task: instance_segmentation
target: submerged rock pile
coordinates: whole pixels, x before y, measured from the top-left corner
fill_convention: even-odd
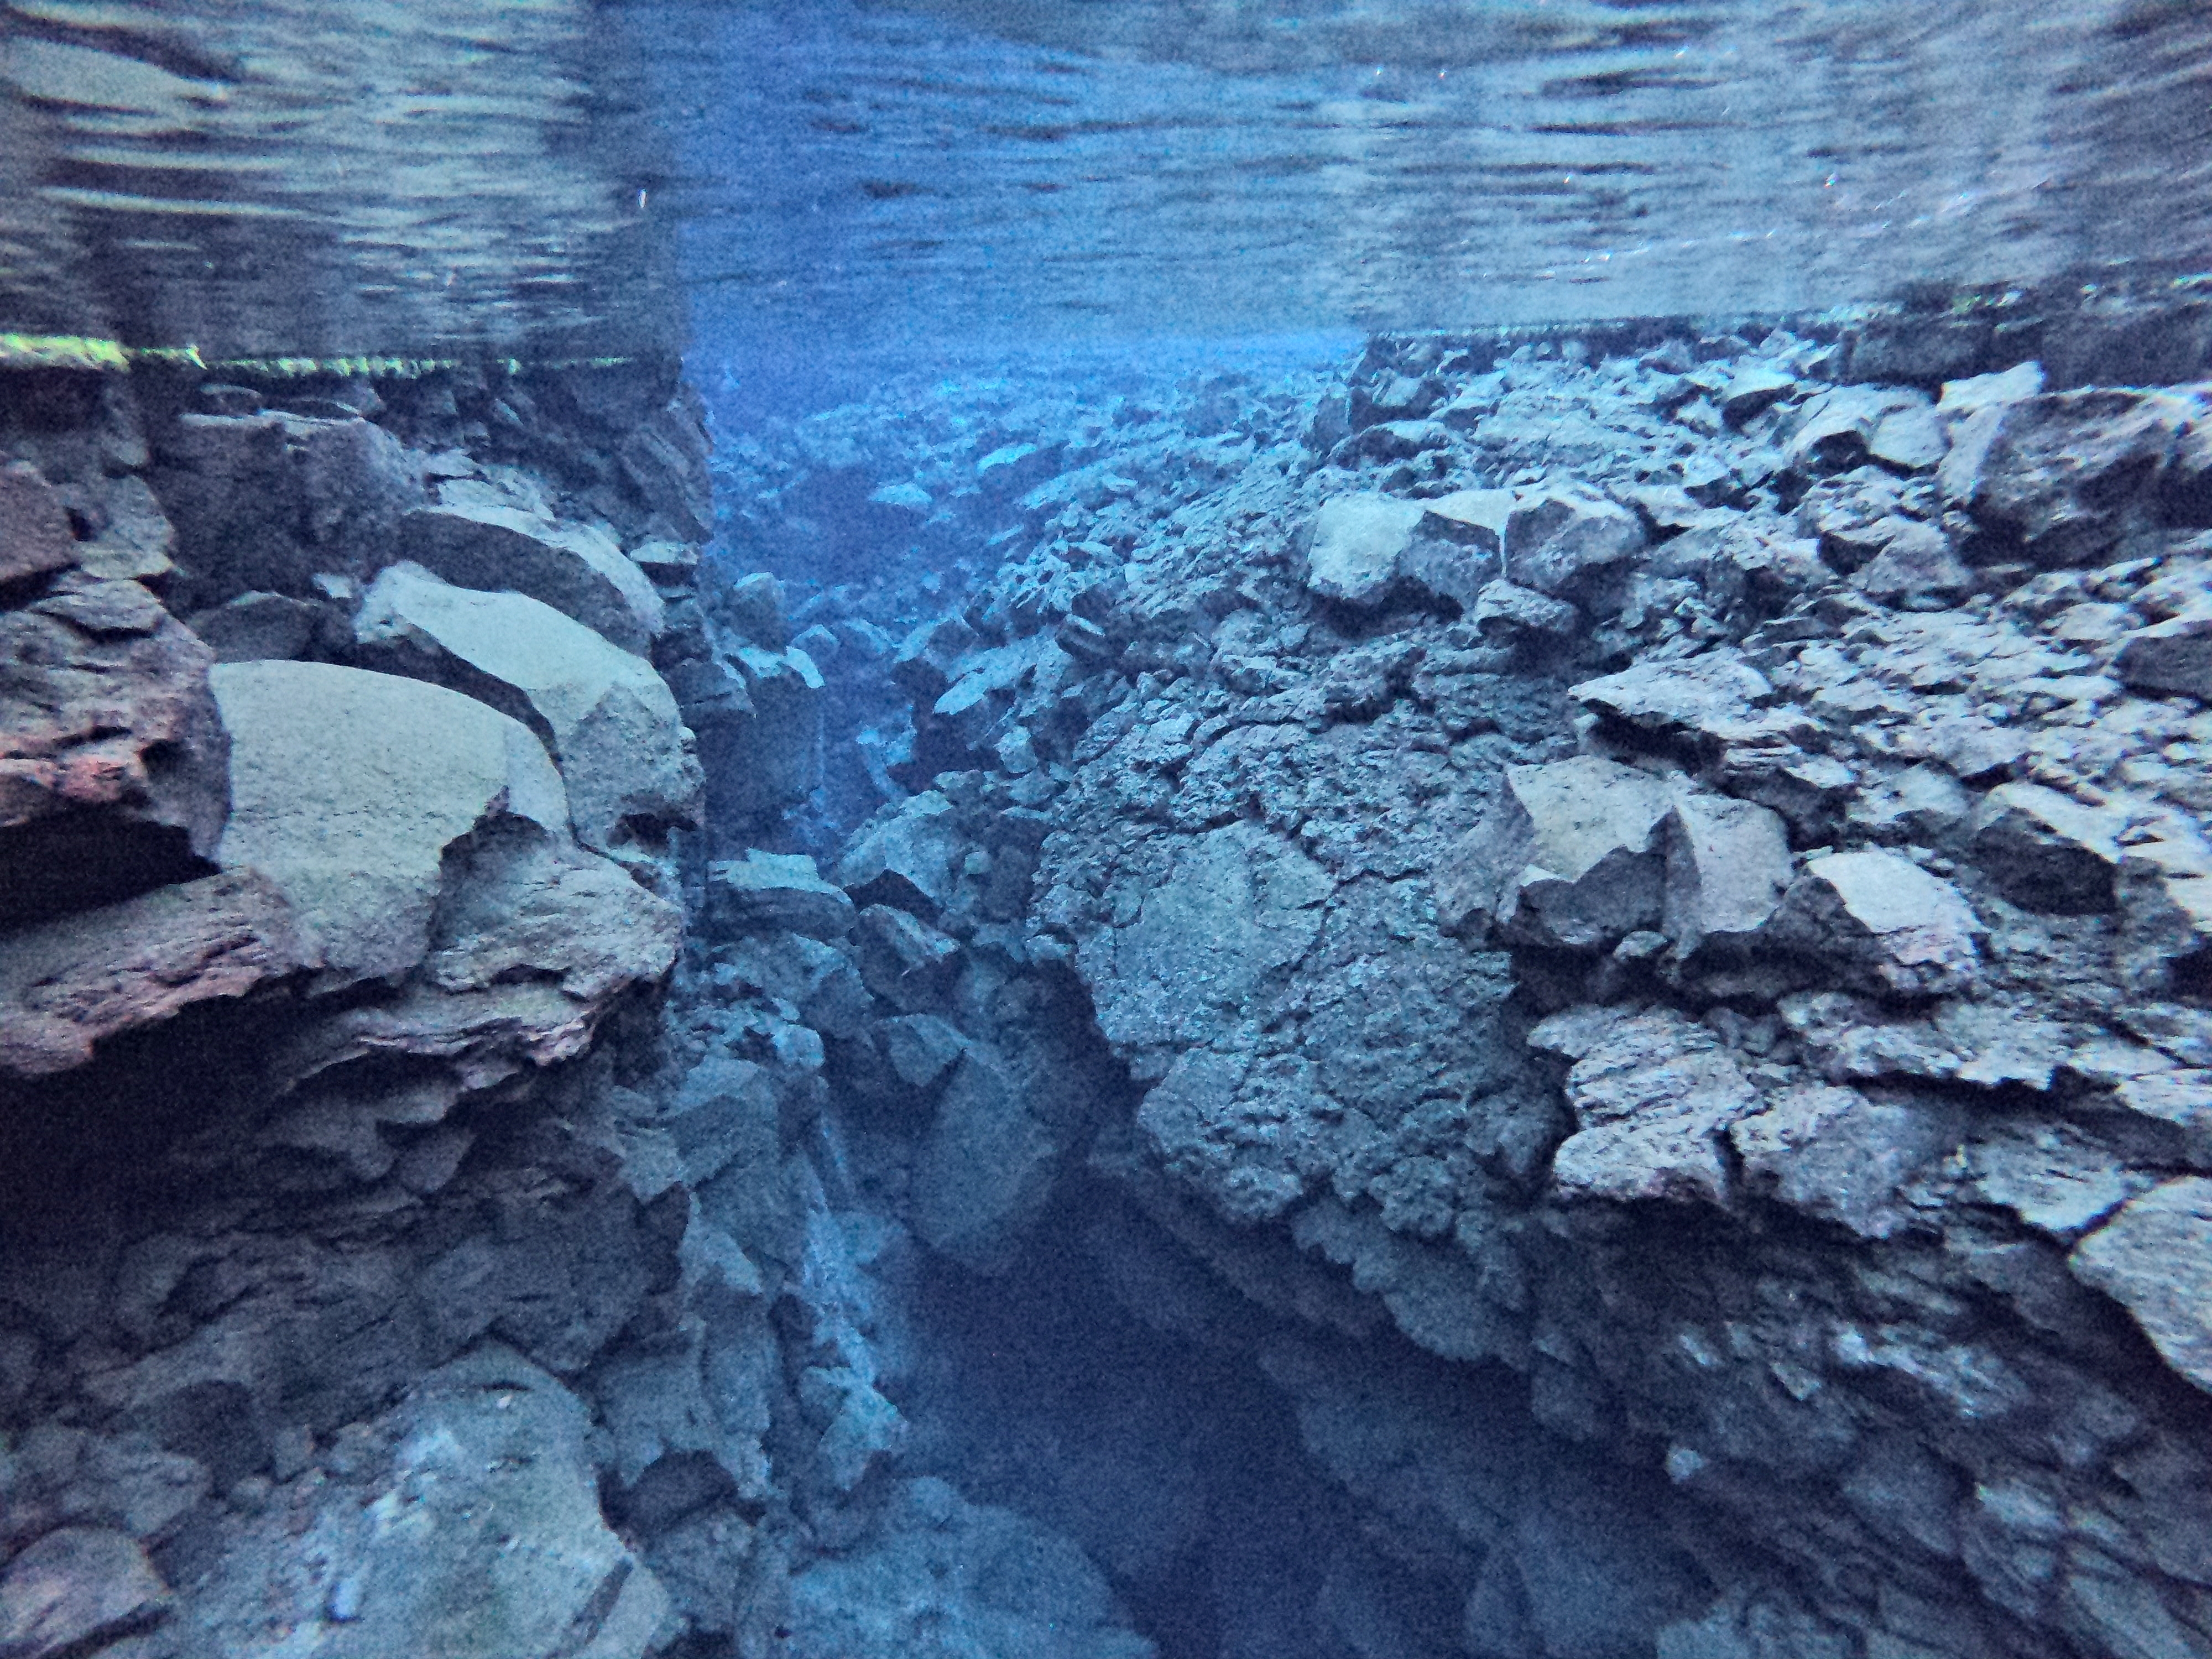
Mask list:
[[[0,1652],[856,1658],[2058,1659],[2212,1653],[2212,392],[2101,384],[2092,358],[1955,363],[1905,338],[1638,329],[1537,342],[1380,337],[1342,371],[1041,392],[947,382],[726,441],[717,524],[702,410],[672,368],[270,387],[17,374],[0,390]]]
[[[1041,1190],[1102,1176],[1212,1279],[1208,1339],[1264,1371],[1371,1540],[1455,1601],[1449,1633],[1376,1647],[1354,1614],[1315,1607],[1310,1650],[1534,1656],[2212,1653],[2212,391],[2049,385],[2035,363],[1948,382],[1891,342],[1876,381],[1848,343],[1776,333],[1674,340],[1632,353],[1380,338],[1297,426],[1250,406],[1222,483],[1092,496],[1048,479],[1014,505],[1030,549],[898,647],[892,671],[914,700],[903,787],[839,860],[875,1017],[830,1039],[833,1084],[932,1091],[880,1195],[927,1245],[985,1273],[1042,1242]],[[1073,978],[1129,1081],[1129,1103],[1071,1121],[1049,1089],[979,1115],[967,1060],[1006,987]],[[1413,1348],[1461,1367],[1441,1400],[1353,1414],[1402,1449],[1357,1449],[1320,1353],[1346,1335],[1369,1346],[1363,1389],[1424,1373]],[[1449,1389],[1522,1401],[1522,1428],[1453,1419]],[[949,1207],[942,1173],[988,1146],[991,1176]],[[1448,1516],[1407,1498],[1405,1482],[1455,1493]]]

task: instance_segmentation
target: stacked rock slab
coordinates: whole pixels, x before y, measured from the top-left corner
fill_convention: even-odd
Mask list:
[[[11,670],[0,709],[0,1647],[28,1654],[264,1652],[294,1632],[336,1653],[459,1652],[638,1659],[679,1630],[669,1591],[605,1519],[585,1375],[650,1297],[678,1286],[688,1190],[605,1105],[613,1050],[649,1072],[638,1030],[678,959],[684,920],[667,832],[697,821],[700,774],[672,693],[645,657],[696,564],[647,551],[657,532],[701,534],[706,483],[681,403],[544,383],[539,434],[475,457],[451,380],[339,384],[313,393],[148,379],[143,432],[126,384],[89,378],[21,406],[71,408],[82,426],[0,423],[0,649]],[[579,483],[554,456],[605,443],[626,400],[663,413],[650,441]],[[396,562],[411,537],[471,591]],[[480,492],[466,509],[438,500],[455,483]]]

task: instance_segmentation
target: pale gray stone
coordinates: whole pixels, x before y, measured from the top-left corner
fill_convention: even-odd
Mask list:
[[[521,719],[547,740],[563,776],[575,834],[584,844],[602,850],[676,826],[696,827],[702,807],[703,775],[672,694],[650,664],[544,603],[517,593],[478,592],[453,586],[404,562],[384,570],[368,591],[355,622],[355,641],[369,665],[447,684]]]
[[[1810,860],[1784,899],[1768,933],[1774,941],[1822,957],[1862,987],[1910,995],[1944,994],[1961,988],[1978,976],[1980,925],[1959,890],[1897,853],[1869,849]]]
[[[1310,526],[1306,558],[1306,586],[1322,597],[1355,606],[1371,607],[1383,603],[1401,577],[1401,562],[1425,513],[1425,504],[1376,495],[1334,497],[1322,505]]]

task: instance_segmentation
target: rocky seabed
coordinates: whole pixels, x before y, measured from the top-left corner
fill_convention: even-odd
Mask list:
[[[1339,369],[1087,383],[888,381],[869,403],[720,434],[675,366],[274,386],[15,371],[0,386],[0,1645],[7,1659],[429,1654],[503,1659],[2184,1659],[2212,1649],[2212,386],[2038,334],[1927,329],[1379,337]]]

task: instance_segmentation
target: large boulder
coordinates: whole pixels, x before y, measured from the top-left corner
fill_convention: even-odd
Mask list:
[[[932,919],[951,900],[960,875],[957,863],[962,849],[953,805],[941,793],[930,790],[879,813],[855,836],[842,852],[833,872],[836,882],[865,904],[889,904]]]
[[[2042,785],[2008,782],[1991,790],[1976,808],[1968,824],[1972,856],[2007,899],[2028,909],[2063,914],[2087,914],[2110,910],[2113,907],[2115,878],[2121,857],[2118,834],[2126,825],[2120,815],[2086,805]]]
[[[1662,828],[1672,805],[1668,784],[1647,773],[1595,757],[1581,757],[1556,763],[1508,768],[1501,795],[1484,819],[1448,855],[1437,875],[1439,917],[1448,929],[1469,929],[1506,944],[1607,950],[1629,933],[1656,927],[1661,919],[1665,873]]]
[[[257,873],[239,872],[165,887],[129,900],[0,938],[0,1073],[37,1077],[89,1061],[96,1042],[161,1022],[194,1003],[238,997],[294,972],[307,960],[287,903],[271,882]]]
[[[1377,608],[1390,597],[1401,578],[1401,562],[1425,513],[1424,503],[1370,494],[1334,497],[1320,506],[1308,533],[1305,581],[1310,590],[1323,598],[1362,609]]]
[[[2155,694],[2182,693],[2212,704],[2212,608],[2189,611],[2127,635],[2116,658],[2113,672],[2124,684]]]
[[[10,462],[0,466],[0,585],[66,568],[77,562],[76,545],[66,510],[36,468],[25,462]]]
[[[1033,1112],[1012,1079],[981,1048],[971,1048],[958,1058],[917,1158],[914,1177],[914,1224],[925,1243],[976,1273],[994,1273],[1010,1267],[1018,1242],[1048,1200],[1061,1149],[1049,1127]]]
[[[0,1575],[0,1652],[14,1659],[70,1659],[100,1650],[159,1623],[173,1605],[171,1592],[136,1540],[123,1534],[99,1528],[68,1527],[49,1533],[20,1553]]]
[[[717,679],[714,694],[701,702],[685,696],[684,708],[695,732],[705,769],[707,817],[717,834],[738,835],[803,803],[821,781],[823,676],[810,657],[796,646],[775,649],[747,644],[700,665]]]
[[[707,908],[720,929],[736,934],[793,932],[819,941],[842,940],[851,933],[856,912],[853,899],[840,887],[821,878],[811,857],[748,849],[742,859],[719,862],[710,866]]]
[[[233,744],[233,815],[217,853],[225,868],[259,870],[282,891],[297,917],[324,990],[368,981],[410,981],[404,996],[325,1023],[309,1046],[317,1065],[365,1052],[456,1053],[489,1040],[541,1061],[578,1050],[600,1008],[627,984],[659,977],[674,959],[681,915],[606,860],[580,851],[569,838],[562,783],[541,744],[521,724],[459,694],[415,680],[320,664],[262,662],[218,666],[214,686]]]
[[[210,653],[135,580],[97,580],[72,571],[22,608],[0,614],[0,930],[115,899],[204,872],[224,822],[226,745],[208,683]]]
[[[179,1650],[210,1653],[257,1651],[271,1620],[316,1633],[315,1652],[337,1659],[412,1653],[460,1659],[636,1659],[658,1647],[671,1611],[666,1590],[602,1517],[587,1408],[555,1378],[504,1347],[491,1344],[430,1372],[366,1439],[379,1452],[359,1475],[368,1482],[360,1501],[325,1504],[314,1512],[276,1506],[237,1527],[177,1615]],[[287,1528],[312,1514],[312,1530],[302,1539]]]
[[[678,825],[696,827],[701,815],[703,777],[671,690],[648,663],[548,605],[524,595],[457,588],[409,562],[384,570],[367,595],[354,625],[356,642],[373,665],[446,684],[520,720],[548,744],[562,773],[575,835],[584,844],[601,850]]]
[[[233,750],[233,811],[216,855],[225,869],[256,868],[272,878],[294,907],[330,984],[405,975],[426,955],[447,848],[489,823],[514,817],[564,840],[568,828],[565,791],[541,744],[520,723],[460,694],[399,677],[320,664],[257,662],[219,665],[210,676]]]
[[[2029,560],[2049,567],[2094,564],[2130,533],[2154,526],[2160,517],[2159,493],[2171,458],[2192,412],[2187,404],[2166,394],[2116,389],[2084,389],[1987,403],[1963,422],[1936,476],[1947,500],[1969,512],[1985,532],[2017,546]]]
[[[470,503],[425,507],[406,514],[393,528],[387,560],[409,560],[455,586],[488,591],[512,591],[535,599],[582,623],[627,651],[643,654],[665,626],[664,607],[650,580],[608,533],[595,526],[550,520],[514,507]]]
[[[313,598],[313,577],[319,574],[365,574],[387,556],[384,551],[402,516],[426,501],[418,462],[388,431],[362,418],[319,418],[276,413],[232,416],[185,414],[157,436],[152,486],[177,529],[179,576],[173,596],[185,612],[208,608],[250,590]]]
[[[1667,1009],[1637,1014],[1584,1007],[1553,1017],[1530,1033],[1531,1046],[1572,1059],[1565,1090],[1578,1127],[1554,1152],[1552,1182],[1563,1194],[1571,1198],[1726,1204],[1729,1198],[1729,1160],[1722,1143],[1729,1126],[1760,1109],[1760,1098],[1714,1035]]]
[[[1644,532],[1635,512],[1573,484],[1540,489],[1520,495],[1508,519],[1504,533],[1504,576],[1513,583],[1558,598],[1577,599],[1618,574],[1645,545]]]
[[[1808,860],[1766,931],[1771,941],[1818,957],[1857,988],[1906,995],[1942,994],[1964,988],[1978,976],[1980,924],[1958,890],[1899,853],[1867,849]]]
[[[1667,826],[1667,857],[1662,927],[1684,957],[1705,949],[1741,953],[1753,945],[1780,903],[1793,876],[1785,825],[1778,812],[1753,803],[1713,794],[1678,794]]]

